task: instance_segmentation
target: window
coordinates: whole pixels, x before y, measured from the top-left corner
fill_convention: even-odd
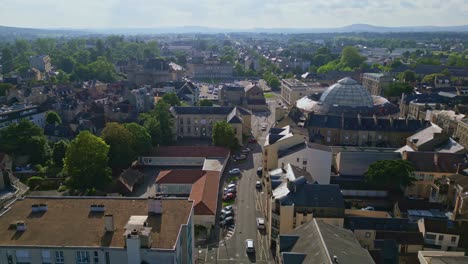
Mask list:
[[[90,259],[89,252],[85,251],[77,251],[76,254],[76,264],[88,264],[90,263]]]
[[[185,123],[183,122],[183,118],[180,119],[180,124],[181,124]]]
[[[110,264],[110,253],[109,252],[105,252],[106,264]]]
[[[457,237],[456,236],[452,236],[451,238],[451,242],[454,243],[456,243]]]
[[[305,159],[303,159],[303,165],[307,165],[307,160]]]
[[[42,264],[52,264],[51,254],[49,250],[43,250],[42,253]]]
[[[298,156],[297,160],[298,164],[300,160]]]
[[[371,233],[370,232],[366,232],[365,235],[366,238],[370,238],[371,237]]]
[[[15,255],[16,253],[16,263],[19,264],[29,264],[31,263],[30,254],[28,250],[16,250]]]
[[[183,127],[180,127],[180,132],[183,133],[184,131]]]
[[[438,240],[441,241],[445,238],[444,237],[443,235],[439,235]]]
[[[435,240],[436,239],[436,235],[434,234],[426,234],[425,238],[428,239]]]
[[[99,262],[99,256],[98,251],[94,251],[94,260],[93,258],[94,264],[98,264]]]

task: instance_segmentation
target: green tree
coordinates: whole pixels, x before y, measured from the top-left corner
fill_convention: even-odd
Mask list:
[[[29,161],[32,163],[42,163],[46,161],[50,153],[50,150],[45,137],[41,128],[37,126],[27,119],[22,119],[19,123],[11,125],[1,130],[0,131],[0,149],[5,152],[14,156],[20,156],[24,155],[29,156]]]
[[[63,166],[63,160],[65,157],[66,152],[69,146],[69,142],[64,140],[61,140],[57,142],[53,145],[52,158],[52,160],[55,166],[62,168]]]
[[[417,77],[416,73],[415,72],[410,70],[407,70],[400,74],[400,81],[402,81],[408,83],[412,83],[416,81]]]
[[[414,167],[409,161],[401,160],[381,160],[383,161],[378,161],[370,165],[368,170],[365,174],[367,182],[378,187],[386,188],[393,191],[400,192],[407,187],[412,185],[415,180],[413,176]]]
[[[9,73],[14,70],[14,59],[12,50],[8,47],[4,47],[2,51],[1,61],[3,72],[3,74],[5,74]]]
[[[343,48],[341,55],[340,62],[344,67],[357,68],[364,62],[366,58],[363,56],[361,56],[356,48],[351,46],[347,46]]]
[[[132,148],[133,139],[132,135],[127,128],[121,124],[113,122],[106,124],[105,128],[103,129],[101,137],[110,147],[109,154],[109,165],[114,169],[121,169],[127,167],[132,161],[135,155],[135,154]]]
[[[65,56],[67,57],[62,57],[58,65],[57,66],[65,72],[70,74],[71,73],[73,72],[75,68],[76,62],[74,58],[69,56]]]
[[[424,77],[421,82],[428,83],[434,84],[436,78],[440,77],[443,75],[437,73],[431,74],[424,76]]]
[[[170,105],[165,102],[164,100],[160,100],[152,111],[148,113],[144,113],[140,114],[139,119],[150,135],[154,146],[161,144],[162,145],[168,145],[172,143],[173,139],[172,126],[173,128],[173,120],[169,111]]]
[[[180,100],[176,94],[174,93],[167,93],[163,95],[162,100],[171,106],[180,106],[181,104]]]
[[[110,182],[110,169],[108,166],[108,157],[109,147],[103,139],[95,136],[88,131],[83,131],[71,142],[66,152],[63,171],[65,175],[70,177],[67,183],[68,186],[75,189],[85,190],[95,188],[101,188]]]
[[[108,59],[102,56],[101,56],[97,58],[97,60],[93,62],[88,65],[87,66],[91,74],[91,78],[99,80],[106,82],[112,82],[116,80],[116,71],[114,65],[107,60]]]
[[[404,83],[394,83],[384,90],[384,94],[386,97],[401,96],[402,93],[406,94],[410,94],[414,91],[414,87],[408,84]]]
[[[0,83],[0,96],[5,96],[9,90],[13,89],[13,85],[8,83]]]
[[[128,123],[124,124],[124,126],[130,133],[132,137],[131,146],[132,149],[134,153],[138,155],[142,155],[146,154],[150,152],[152,148],[152,144],[151,137],[147,130],[142,126],[136,123]]]
[[[54,111],[49,111],[46,116],[46,122],[49,124],[55,125],[59,125],[63,122],[62,121],[59,115]]]
[[[198,101],[197,105],[200,106],[213,106],[213,102],[207,99],[203,99],[199,101]]]
[[[224,121],[219,121],[214,124],[213,129],[212,139],[215,146],[220,146],[228,148],[235,148],[238,144],[235,134],[234,128],[225,121],[223,120]]]

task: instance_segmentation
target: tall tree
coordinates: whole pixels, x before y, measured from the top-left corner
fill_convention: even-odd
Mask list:
[[[83,190],[94,188],[101,188],[110,182],[110,169],[108,166],[108,159],[109,145],[106,144],[103,139],[95,136],[88,131],[83,131],[71,142],[66,152],[63,171],[65,175],[70,177],[67,183],[71,188]]]
[[[173,123],[173,119],[169,110],[170,106],[164,100],[160,100],[152,111],[148,113],[144,113],[140,114],[139,119],[143,124],[143,125],[151,136],[153,145],[155,146],[159,144],[164,145],[170,145],[173,141],[173,135],[172,131]]]
[[[106,143],[110,146],[109,155],[109,165],[114,169],[121,169],[127,167],[132,161],[135,155],[132,148],[132,141],[133,139],[131,133],[122,125],[118,123],[113,122],[107,123],[105,127],[102,132],[102,137]]]
[[[162,100],[163,100],[168,104],[172,106],[180,106],[181,104],[180,100],[176,94],[174,93],[167,93],[163,95]]]
[[[13,124],[1,130],[0,131],[0,150],[4,151],[9,154],[16,156],[25,155],[30,157],[29,161],[32,163],[44,163],[50,153],[50,150],[45,137],[41,128],[37,126],[27,119],[23,119],[17,124]]]
[[[213,102],[207,99],[203,99],[199,101],[198,101],[197,105],[200,106],[213,106]]]
[[[69,142],[64,140],[60,140],[53,145],[52,159],[55,166],[62,168],[63,166],[63,159],[65,158],[66,152],[68,148],[69,144]]]
[[[378,161],[370,165],[368,171],[365,173],[366,179],[369,183],[379,187],[386,188],[393,191],[400,192],[407,187],[412,185],[415,180],[413,176],[414,167],[409,161],[403,160],[381,160],[383,161]]]
[[[49,111],[46,116],[46,122],[49,124],[55,125],[59,125],[63,122],[62,121],[59,115],[54,111]]]
[[[136,123],[128,123],[124,124],[124,126],[130,133],[132,137],[131,146],[132,149],[135,154],[140,155],[147,154],[152,148],[152,144],[151,137],[147,130],[142,126]]]
[[[215,146],[220,146],[228,148],[235,148],[238,144],[237,140],[235,137],[235,132],[231,125],[229,125],[226,121],[222,120],[224,121],[219,121],[214,124],[213,129],[212,139]]]
[[[9,73],[14,70],[14,63],[13,59],[14,59],[12,50],[8,47],[4,47],[2,51],[1,63],[3,68],[3,74],[5,74]]]
[[[345,47],[344,47],[341,54],[340,63],[346,67],[346,66],[352,68],[357,68],[365,61],[365,57],[361,56],[356,48],[351,46],[347,46]]]

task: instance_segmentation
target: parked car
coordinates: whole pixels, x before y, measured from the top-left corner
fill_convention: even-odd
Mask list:
[[[257,170],[257,175],[260,176],[261,176],[263,171],[263,167],[259,167]]]
[[[232,193],[237,194],[237,190],[234,188],[229,188],[231,189],[224,190],[224,194]]]
[[[235,183],[231,183],[229,184],[225,187],[225,191],[227,189],[233,189],[234,188],[235,189],[236,188],[236,184]]]
[[[255,189],[261,189],[262,185],[261,186],[261,181],[256,181],[255,187],[257,188]]]
[[[255,252],[254,243],[255,242],[251,239],[246,239],[245,243],[246,245],[246,251],[247,253],[251,253]]]
[[[231,200],[235,199],[236,195],[237,194],[231,193],[227,193],[227,194],[223,196],[223,201],[228,202],[226,201],[231,201]]]
[[[246,148],[241,151],[241,152],[245,154],[249,153],[251,150],[250,148]]]
[[[245,155],[240,155],[235,158],[238,160],[244,160],[248,157]]]
[[[258,219],[257,217],[257,228],[260,229],[265,229],[265,223],[264,218],[259,217]]]
[[[375,209],[375,208],[371,206],[368,206],[364,208],[361,208],[361,210],[370,211],[374,211]]]
[[[229,206],[225,206],[222,210],[231,211],[234,209],[233,205],[227,205]]]
[[[235,175],[240,174],[240,169],[239,168],[236,168],[229,170],[229,172],[230,175]]]
[[[235,213],[234,212],[234,210],[231,204],[230,206],[226,206],[225,208],[220,211],[220,215],[224,215],[229,212]],[[227,208],[229,209],[226,209]]]
[[[225,219],[220,222],[220,226],[223,227],[234,224],[234,218],[232,217],[226,217]]]
[[[220,217],[220,221],[221,221],[228,217],[232,217],[234,216],[234,212],[233,211],[229,211],[224,214],[221,214]]]

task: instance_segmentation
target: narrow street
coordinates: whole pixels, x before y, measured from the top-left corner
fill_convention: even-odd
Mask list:
[[[218,245],[208,250],[201,250],[200,263],[271,263],[273,262],[265,231],[257,229],[256,218],[261,217],[265,218],[262,213],[264,205],[261,196],[263,190],[256,190],[255,186],[255,182],[261,178],[256,175],[257,168],[262,164],[262,146],[264,142],[266,134],[273,122],[273,117],[272,112],[277,103],[273,97],[268,103],[270,108],[270,112],[256,113],[252,120],[252,131],[258,142],[255,147],[249,155],[247,160],[241,163],[230,163],[229,170],[236,167],[241,170],[242,174],[237,184],[237,196],[235,204],[235,226],[233,235],[226,237],[223,229],[220,230],[220,240]],[[245,239],[254,239],[255,253],[246,254]],[[267,131],[261,131],[261,125],[267,125]]]

